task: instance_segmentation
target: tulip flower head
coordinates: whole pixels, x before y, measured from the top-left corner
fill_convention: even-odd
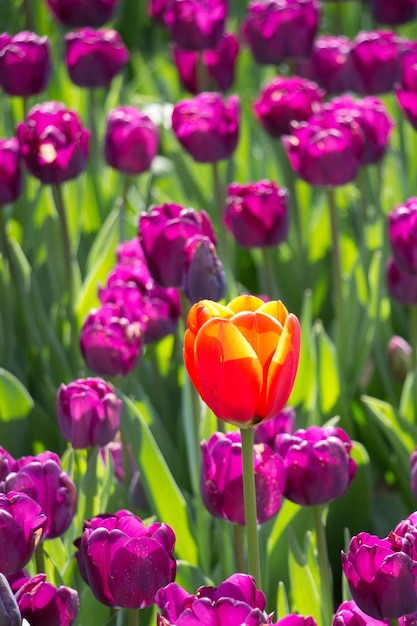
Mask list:
[[[50,626],[71,626],[74,622],[79,611],[79,599],[77,591],[66,586],[60,586],[57,588],[46,580],[46,574],[40,573],[31,578],[27,577],[20,578],[17,585],[13,585],[16,598],[22,617],[27,619],[31,626],[35,626],[43,624]]]
[[[13,36],[3,32],[0,36],[0,85],[7,94],[26,98],[40,93],[46,89],[50,78],[52,69],[50,55],[49,42],[46,36],[39,37],[36,33],[24,31]]]
[[[191,380],[202,398],[218,418],[242,428],[250,427],[279,413],[287,402],[293,386],[298,366],[300,347],[300,325],[296,316],[288,312],[281,301],[265,302],[253,295],[242,295],[232,300],[227,306],[208,300],[204,300],[193,305],[189,313],[184,340],[184,355],[185,365]]]
[[[111,19],[115,13],[120,0],[47,0],[47,3],[54,17],[65,26],[72,28],[87,26],[98,27],[103,25]]]
[[[0,139],[0,206],[17,200],[21,191],[22,181],[19,146],[18,140],[14,137],[9,139]]]

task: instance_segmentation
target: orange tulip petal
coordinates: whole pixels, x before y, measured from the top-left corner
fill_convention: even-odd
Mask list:
[[[268,315],[257,312],[243,312],[235,315],[231,318],[232,323],[237,327],[245,338],[250,343],[257,355],[262,367],[269,363],[276,349],[282,330],[282,326],[274,319]]]
[[[238,426],[248,426],[252,421],[262,388],[263,372],[256,353],[236,327],[229,320],[216,318],[207,322],[197,336],[195,343],[195,359],[203,396],[206,402],[218,418],[222,419]]]
[[[195,362],[194,354],[195,336],[193,332],[187,329],[184,336],[183,353],[184,363],[188,374],[191,381],[198,392],[204,401],[204,397],[201,386],[198,373]]]
[[[235,313],[250,311],[254,312],[260,308],[264,303],[264,301],[257,297],[249,294],[245,294],[237,297],[230,301],[227,307]]]
[[[258,312],[261,312],[270,315],[275,319],[280,322],[281,325],[284,326],[286,320],[289,314],[289,313],[284,304],[280,301],[268,301],[270,302],[263,303]]]
[[[187,319],[187,325],[190,330],[196,334],[203,324],[210,319],[215,317],[226,318],[230,318],[234,313],[226,306],[210,300],[203,300],[196,303],[190,309]]]

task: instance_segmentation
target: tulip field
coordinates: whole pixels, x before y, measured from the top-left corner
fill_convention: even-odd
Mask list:
[[[417,625],[417,0],[0,0],[0,626],[365,626]]]

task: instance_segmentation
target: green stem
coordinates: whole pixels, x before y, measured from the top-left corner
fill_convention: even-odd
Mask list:
[[[35,552],[35,556],[36,572],[39,573],[45,573],[45,557],[43,547],[43,542],[39,541],[38,545],[36,547]]]
[[[323,620],[323,624],[331,624],[333,616],[332,583],[331,584],[330,570],[325,530],[322,517],[323,509],[321,505],[315,505],[313,509],[319,567],[321,588]]]
[[[399,626],[400,622],[400,620],[394,619],[390,619],[388,620],[389,622],[389,626]]]
[[[263,267],[266,286],[267,292],[270,299],[276,300],[278,297],[278,292],[277,281],[274,270],[272,259],[272,253],[276,252],[276,248],[266,247],[262,248],[263,263]]]
[[[238,524],[234,524],[233,528],[234,550],[236,571],[241,573],[245,572],[246,566],[245,568],[244,545],[244,527]]]
[[[139,626],[139,609],[127,609],[128,615],[128,626]]]
[[[30,32],[36,32],[35,19],[35,13],[32,0],[24,0],[24,10],[25,18],[26,30]]]
[[[333,188],[327,188],[327,194],[329,207],[331,227],[332,264],[333,276],[333,284],[332,288],[334,301],[334,312],[336,320],[336,336],[338,340],[342,330],[342,316],[343,310],[342,287],[342,277],[341,260],[340,243],[338,219],[337,209],[335,201],[335,192]]]
[[[127,174],[124,178],[123,183],[122,195],[119,202],[119,211],[118,215],[119,231],[119,242],[124,242],[126,237],[125,234],[125,221],[127,202],[127,194],[129,189],[130,183],[130,178]]]
[[[226,275],[226,296],[229,301],[237,295],[237,289],[234,277],[234,266],[232,253],[235,249],[228,232],[224,226],[223,221],[223,208],[226,200],[224,187],[220,179],[219,162],[212,163],[214,193],[215,213],[214,218],[217,229],[218,244],[217,247],[218,255],[223,265]]]
[[[241,428],[242,457],[243,475],[244,501],[247,541],[248,565],[248,573],[254,577],[257,587],[261,589],[261,576],[257,519],[256,500],[255,479],[253,455],[254,437],[254,432],[253,428]]]
[[[57,184],[52,186],[52,193],[60,224],[61,229],[61,233],[63,253],[63,258],[66,275],[68,301],[67,305],[68,309],[68,316],[70,320],[73,316],[74,298],[73,258],[67,219],[62,189],[61,185]]]

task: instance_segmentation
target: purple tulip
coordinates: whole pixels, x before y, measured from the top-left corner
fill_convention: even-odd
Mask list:
[[[311,52],[314,38],[319,24],[320,4],[317,0],[253,0],[248,4],[247,13],[242,25],[242,33],[256,61],[261,64],[272,64],[277,65],[283,62],[309,56]]]
[[[388,216],[388,231],[391,249],[397,265],[404,272],[412,274],[417,274],[417,197],[411,197],[401,204],[395,207]]]
[[[68,385],[61,384],[58,390],[56,403],[58,423],[65,439],[70,442],[73,448],[88,448],[96,446],[104,446],[112,440],[119,429],[122,403],[113,390],[105,381],[99,378],[76,379]]]
[[[393,32],[377,31],[362,31],[354,38],[350,51],[350,57],[352,65],[351,83],[350,89],[361,95],[377,95],[392,92],[400,77],[401,69],[401,56],[402,52],[399,38]]]
[[[368,0],[372,17],[377,22],[387,25],[393,26],[406,23],[415,19],[417,12],[417,0]]]
[[[406,518],[400,521],[394,529],[392,536],[396,541],[400,543],[403,548],[411,557],[413,561],[417,561],[417,511],[415,511]],[[411,462],[414,463],[414,457]]]
[[[77,114],[73,111],[66,108],[64,104],[52,101],[35,105],[28,114],[26,121],[18,124],[17,132],[21,153],[29,172],[44,184],[59,184],[74,178],[85,170],[87,161],[89,137],[89,131],[83,127]]]
[[[239,43],[237,37],[231,33],[225,33],[220,41],[214,49],[209,49],[202,52],[200,57],[202,66],[204,68],[205,76],[201,76],[198,64],[199,53],[195,51],[183,50],[177,46],[173,45],[173,58],[178,70],[180,79],[184,87],[193,94],[197,94],[202,91],[218,91],[225,92],[232,86],[234,81],[236,60],[239,52]]]
[[[159,22],[163,25],[169,23],[172,18],[170,14],[174,0],[149,0],[148,12],[150,16]]]
[[[276,439],[276,451],[282,456],[287,474],[286,490],[284,494],[286,498],[301,505],[310,506],[327,503],[344,495],[354,477],[356,470],[356,463],[351,457],[352,442],[346,433],[340,428],[331,426],[322,428],[317,426],[313,426],[305,430],[298,430],[292,434],[280,434]]]
[[[290,434],[294,431],[294,427],[296,419],[296,415],[294,407],[286,407],[274,417],[260,423],[254,427],[254,439],[255,443],[263,443],[275,451],[275,440],[278,435],[284,433]]]
[[[380,620],[388,619],[392,620],[411,613],[417,611],[417,562],[401,549],[401,543],[393,533],[387,538],[381,539],[376,536],[362,532],[351,539],[349,550],[347,555],[342,551],[342,567],[347,580],[352,598],[363,612],[375,619]]]
[[[168,9],[163,12],[164,21],[168,28],[172,38],[178,47],[184,50],[192,50],[197,51],[213,49],[217,46],[224,34],[225,23],[228,11],[228,5],[227,0],[172,0]]]
[[[17,460],[13,471],[8,474],[4,482],[3,489],[5,493],[14,492],[21,492],[26,494],[40,505],[43,512],[46,516],[46,523],[43,530],[42,539],[50,539],[62,536],[69,527],[75,515],[77,502],[77,489],[67,473],[62,470],[59,456],[52,452],[47,451],[34,456],[21,457]]]
[[[333,94],[345,93],[350,87],[350,78],[352,70],[350,55],[351,42],[346,36],[321,35],[315,39],[312,51],[309,57],[300,61],[297,65],[296,70],[300,75],[315,82],[328,93]]]
[[[362,133],[364,145],[361,161],[361,166],[365,166],[377,163],[382,159],[385,154],[388,145],[391,132],[395,124],[393,120],[389,115],[383,103],[379,100],[372,96],[366,97],[360,100],[354,98],[349,95],[345,95],[341,97],[336,98],[323,105],[318,113],[319,118],[327,115],[334,116],[338,120],[343,120],[348,121],[354,120]]]
[[[19,142],[15,137],[8,139],[0,139],[0,206],[16,201],[20,194],[22,185],[22,178],[20,160]]]
[[[113,18],[120,0],[47,0],[47,3],[55,18],[59,20],[65,26],[71,28],[76,28],[85,26],[100,27]]]
[[[79,611],[79,600],[77,591],[64,585],[57,588],[50,583],[46,581],[46,574],[40,573],[32,577],[21,578],[16,586],[14,584],[15,594],[22,618],[26,619],[33,626],[71,626],[74,622]]]
[[[110,29],[101,29],[97,30],[87,27],[65,35],[65,61],[70,78],[74,84],[80,87],[93,88],[108,88],[116,75],[120,73],[129,60],[129,53],[121,37],[117,31]]]
[[[127,608],[142,608],[153,605],[157,591],[174,580],[176,571],[176,562],[173,556],[175,537],[173,530],[166,524],[154,523],[148,527],[137,517],[128,511],[122,510],[112,515],[101,515],[85,522],[83,535],[74,542],[78,550],[76,556],[81,575],[99,601],[108,606]]]
[[[410,460],[410,486],[413,497],[417,502],[417,450],[415,449],[411,455]]]
[[[13,592],[7,578],[4,574],[0,573],[0,623],[6,626],[22,626],[22,617]]]
[[[319,107],[322,102],[324,93],[316,83],[295,76],[285,77],[278,76],[265,86],[253,106],[254,113],[267,133],[274,137],[280,137],[291,132],[291,121],[299,122],[307,121]]]
[[[0,35],[0,85],[7,94],[26,98],[43,92],[48,84],[52,69],[48,36],[41,37],[31,32],[23,31],[14,36],[4,33]]]
[[[0,571],[6,575],[12,574],[23,568],[30,560],[36,546],[40,540],[47,521],[46,515],[42,511],[41,506],[26,494],[19,492],[10,492],[6,494],[0,493]]]
[[[228,187],[224,216],[224,223],[227,228],[234,236],[238,244],[246,248],[276,246],[286,240],[288,233],[288,190],[279,187],[272,181],[262,180],[255,183],[247,183],[243,184],[233,183]]]
[[[414,129],[417,129],[417,47],[412,47],[407,51],[405,52],[402,58],[401,71],[401,78],[400,83],[396,90],[396,94],[398,102],[405,116]]]
[[[183,287],[185,296],[193,303],[206,299],[217,301],[221,300],[225,296],[226,288],[226,274],[217,253],[215,246],[209,237],[200,235],[196,235],[188,239],[184,247],[184,257],[185,255]]]
[[[141,348],[141,337],[140,324],[136,321],[128,318],[129,312],[127,308],[117,304],[105,303],[98,309],[93,309],[88,315],[84,322],[80,335],[80,348],[85,361],[90,370],[101,376],[124,376],[132,370],[136,365],[140,356]]]
[[[403,338],[397,335],[393,335],[390,339],[387,346],[387,357],[390,370],[394,378],[403,382],[412,368],[412,349],[410,344]]]
[[[148,116],[135,107],[130,105],[116,107],[109,112],[107,119],[105,138],[105,158],[108,165],[126,174],[140,174],[150,169],[152,162],[158,151],[159,145],[159,133],[158,129]]]
[[[178,140],[195,161],[203,163],[210,163],[229,158],[235,150],[238,142],[239,134],[240,110],[240,102],[238,96],[233,95],[224,100],[219,93],[208,93],[204,92],[192,99],[179,101],[174,107],[172,115],[172,128]]]
[[[342,603],[337,609],[332,622],[332,626],[388,626],[388,622],[375,619],[366,614],[351,600]]]
[[[10,472],[15,471],[17,466],[17,462],[11,454],[7,450],[0,446],[0,491],[4,491],[4,481]]]
[[[201,465],[200,482],[202,501],[211,515],[231,522],[236,524],[245,525],[245,517],[243,493],[242,452],[240,433],[236,431],[225,434],[221,433],[214,433],[208,442],[201,442]],[[257,503],[257,520],[259,524],[271,519],[281,508],[286,479],[284,465],[281,457],[265,444],[254,444],[254,467]]]
[[[413,273],[404,272],[398,264],[395,258],[392,256],[388,258],[386,269],[386,278],[388,293],[392,298],[401,304],[411,306],[417,304],[417,274]]]
[[[149,212],[140,214],[138,234],[145,256],[150,273],[157,284],[167,287],[184,287],[184,275],[186,258],[185,253],[185,248],[188,242],[196,236],[207,237],[215,246],[216,240],[210,219],[206,211],[196,211],[173,204],[164,204],[152,208]]]
[[[315,119],[314,122],[294,123],[292,134],[282,138],[283,145],[293,168],[303,180],[314,186],[332,187],[346,184],[355,180],[361,163],[364,144],[363,137],[357,124],[353,121],[339,120],[334,116],[330,116],[325,119]]]
[[[264,613],[265,605],[265,598],[263,593],[257,589],[253,578],[247,574],[235,573],[216,587],[200,587],[194,595],[190,595],[176,583],[172,583],[158,591],[155,597],[155,602],[159,610],[157,621],[157,626],[199,626],[203,624],[207,626],[215,626],[219,624],[226,624],[230,626],[240,626],[244,624],[256,626],[270,622],[271,616],[266,618]]]

